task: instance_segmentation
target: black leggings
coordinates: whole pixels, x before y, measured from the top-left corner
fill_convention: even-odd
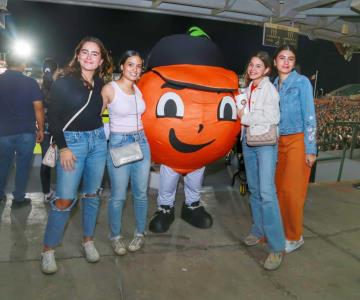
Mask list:
[[[51,168],[42,164],[41,163],[40,172],[40,176],[42,188],[42,192],[45,194],[49,193],[50,191],[51,177]],[[43,158],[50,144],[50,135],[45,133],[43,142],[39,145],[41,145],[42,157]]]

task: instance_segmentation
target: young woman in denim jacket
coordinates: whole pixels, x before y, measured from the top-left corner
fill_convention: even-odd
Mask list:
[[[110,238],[113,251],[118,255],[125,255],[127,250],[134,252],[138,250],[143,246],[148,204],[147,191],[151,160],[150,153],[150,149],[143,128],[141,117],[145,110],[145,103],[141,93],[136,84],[142,73],[143,61],[139,53],[135,51],[130,50],[125,52],[120,60],[119,67],[121,72],[121,76],[119,80],[113,81],[104,86],[102,93],[104,101],[104,105],[103,109],[108,108],[110,120],[110,135],[109,148],[122,146],[137,141],[139,142],[143,155],[142,160],[126,164],[119,167],[114,166],[109,153],[107,159],[107,167],[111,183],[111,197],[108,204],[108,214],[110,230]],[[136,227],[135,233],[133,239],[126,248],[121,233],[122,213],[126,198],[129,181],[132,189]]]
[[[245,126],[242,136],[242,145],[247,178],[250,194],[250,199],[253,221],[249,235],[245,238],[244,243],[248,246],[254,246],[263,239],[267,240],[270,253],[264,263],[264,268],[268,270],[274,270],[278,268],[282,261],[285,244],[285,239],[275,187],[275,169],[277,157],[277,145],[251,146],[247,145],[245,130],[249,130],[252,135],[259,135],[269,131],[270,125],[277,125],[280,119],[279,104],[279,95],[275,88],[267,76],[271,70],[271,65],[272,61],[268,53],[264,52],[259,52],[251,58],[247,68],[247,75],[251,81],[247,93],[248,103],[238,112],[241,119],[241,124]]]
[[[72,209],[77,201],[79,184],[82,180],[81,195],[81,201],[83,232],[82,249],[88,262],[97,262],[100,257],[94,245],[93,239],[100,202],[99,193],[106,161],[107,147],[105,135],[101,118],[102,102],[101,91],[103,84],[102,78],[111,72],[111,63],[107,51],[99,39],[92,37],[86,37],[76,47],[74,56],[60,78],[53,83],[49,98],[49,124],[50,132],[54,137],[60,153],[56,168],[57,175],[56,186],[56,198],[51,203],[44,239],[44,245],[41,260],[41,268],[44,273],[49,274],[56,272],[57,268],[54,253],[54,248],[61,243],[64,231]],[[91,90],[93,91],[90,101],[86,107],[73,121],[63,133],[63,127],[87,102]]]
[[[303,237],[303,211],[311,168],[315,161],[317,149],[316,140],[316,119],[312,87],[310,82],[306,77],[299,74],[295,71],[296,55],[296,50],[291,46],[285,45],[277,49],[274,58],[274,63],[278,72],[278,76],[275,80],[274,84],[280,95],[280,121],[279,128],[280,132],[278,162],[276,172],[276,184],[279,201],[286,238],[285,251],[289,253],[301,247],[304,242]]]

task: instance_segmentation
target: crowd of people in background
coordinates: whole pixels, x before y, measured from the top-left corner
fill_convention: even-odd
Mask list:
[[[333,99],[331,98],[327,101],[322,101],[316,104],[316,110],[318,125],[317,139],[319,151],[342,150],[345,144],[348,149],[351,145],[352,141],[352,136],[354,128],[352,126],[336,123],[343,122],[360,122],[360,99],[357,101],[349,101],[348,97],[336,97]],[[360,147],[360,130],[356,137],[356,148]]]

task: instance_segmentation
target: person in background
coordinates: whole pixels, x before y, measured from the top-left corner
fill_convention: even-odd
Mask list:
[[[303,213],[311,168],[316,160],[317,145],[316,140],[316,119],[312,87],[310,82],[307,77],[298,74],[295,69],[296,61],[296,51],[291,45],[283,45],[276,50],[274,57],[274,64],[278,73],[274,83],[280,95],[280,122],[279,126],[280,134],[279,143],[278,162],[276,170],[276,185],[285,233],[286,238],[285,249],[287,254],[299,248],[304,244],[303,233]]]
[[[48,116],[49,96],[50,90],[54,80],[58,66],[55,60],[51,58],[46,58],[43,63],[43,72],[42,85],[41,89],[44,95],[44,99],[43,103],[45,115],[45,124],[44,139],[41,144],[42,158],[43,158],[50,144],[50,137],[48,119],[47,114]],[[48,202],[53,199],[55,195],[54,191],[50,189],[51,181],[51,168],[41,163],[40,172],[40,176],[42,188],[42,191],[44,195],[44,202]]]
[[[106,161],[107,144],[101,116],[102,104],[101,90],[103,86],[103,80],[112,70],[111,60],[106,49],[101,41],[94,37],[86,37],[77,45],[73,58],[63,72],[63,76],[55,81],[52,86],[49,97],[49,126],[50,132],[54,137],[60,153],[56,168],[56,197],[51,203],[44,238],[44,244],[41,256],[41,268],[44,273],[51,274],[57,271],[54,248],[61,243],[64,231],[72,209],[77,202],[79,185],[82,181],[80,194],[82,215],[83,235],[81,247],[87,261],[93,263],[98,261],[100,257],[93,240],[100,203],[99,193]],[[63,133],[64,126],[82,107],[86,107],[71,123]]]
[[[250,232],[244,240],[245,245],[249,246],[253,246],[259,243],[262,239],[266,239],[270,252],[264,264],[265,270],[274,270],[280,267],[283,257],[285,245],[285,239],[275,187],[275,172],[277,157],[277,144],[272,145],[252,146],[247,145],[247,140],[245,131],[250,131],[250,135],[258,135],[263,134],[269,131],[271,126],[277,126],[280,118],[279,105],[279,95],[268,76],[271,71],[272,60],[268,53],[261,51],[251,57],[247,67],[247,76],[251,81],[247,91],[247,101],[239,111],[238,114],[241,119],[241,124],[245,127],[242,133],[242,145],[247,181],[250,193],[250,199],[253,222]]]
[[[118,167],[114,167],[110,154],[108,154],[107,163],[107,168],[109,173],[111,189],[111,197],[108,204],[108,212],[110,231],[110,238],[113,251],[118,255],[125,255],[127,251],[134,252],[139,250],[143,245],[145,241],[144,237],[145,231],[148,204],[147,191],[151,160],[150,150],[148,142],[144,132],[141,117],[145,110],[145,103],[141,93],[136,84],[142,73],[143,61],[140,55],[137,51],[128,50],[123,55],[119,62],[119,66],[121,74],[120,79],[109,83],[104,87],[102,92],[104,103],[103,109],[107,108],[109,112],[110,122],[110,133],[109,148],[123,146],[135,141],[139,142],[144,157],[141,161],[132,162]],[[122,213],[126,198],[129,181],[132,189],[135,216],[136,228],[133,240],[129,244],[126,249],[121,233],[122,223]]]
[[[0,75],[0,141],[0,202],[5,202],[6,198],[5,189],[7,181],[14,158],[16,163],[15,188],[13,194],[14,198],[12,204],[14,207],[30,204],[31,198],[25,198],[25,194],[31,168],[31,164],[33,157],[33,152],[36,142],[42,142],[44,135],[44,114],[42,98],[43,98],[40,88],[35,80],[22,74],[27,66],[25,60],[12,52],[6,57],[8,69],[4,73]]]
[[[3,74],[6,70],[7,69],[6,62],[5,60],[0,59],[0,74]]]

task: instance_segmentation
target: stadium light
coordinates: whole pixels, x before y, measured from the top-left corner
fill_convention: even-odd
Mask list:
[[[28,58],[33,53],[33,49],[31,45],[28,41],[24,40],[16,40],[13,45],[13,50],[15,54],[20,56],[24,58]]]

